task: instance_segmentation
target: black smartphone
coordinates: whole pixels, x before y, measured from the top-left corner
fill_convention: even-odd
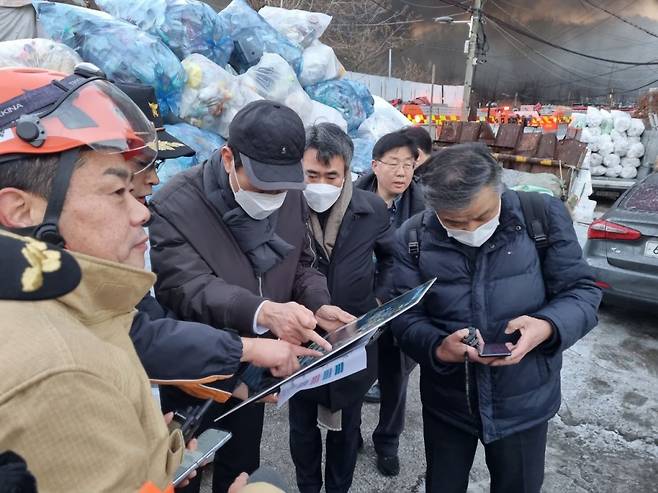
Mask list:
[[[485,343],[479,353],[480,357],[505,357],[511,355],[511,352],[507,347],[505,343]]]

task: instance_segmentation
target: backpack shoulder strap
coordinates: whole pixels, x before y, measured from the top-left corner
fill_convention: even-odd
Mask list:
[[[520,200],[528,234],[533,239],[541,261],[543,262],[546,250],[549,243],[549,227],[547,213],[544,200],[540,193],[532,192],[522,192],[518,191],[517,194]]]
[[[407,232],[408,252],[412,257],[415,263],[418,264],[420,253],[420,231],[422,227],[423,212],[421,212],[412,217]]]

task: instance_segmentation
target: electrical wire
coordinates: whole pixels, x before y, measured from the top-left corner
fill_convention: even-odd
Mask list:
[[[615,18],[653,37],[658,38],[658,34],[654,33],[643,27],[630,21],[627,19],[615,13],[608,10],[604,7],[596,4],[590,0],[580,0],[583,2],[597,9],[602,11]]]
[[[509,36],[513,37],[516,41],[524,46],[528,49],[562,70],[578,77],[592,77],[590,72],[574,69],[570,67],[566,67],[544,53],[538,51],[528,44],[507,31],[505,31]],[[492,3],[504,13],[513,19],[512,13],[505,9],[496,2],[496,0],[492,0]],[[609,72],[604,75],[609,75],[615,72]],[[504,30],[500,25],[498,28]],[[490,21],[495,25],[495,21]],[[630,68],[636,68],[634,66]]]
[[[520,48],[513,42],[516,41],[556,66],[571,73],[574,73],[553,60],[524,43],[510,33],[507,32],[494,21],[491,21],[492,25],[500,32],[507,41],[532,62],[547,71],[547,68],[531,58]],[[565,82],[571,85],[577,85],[591,88],[592,84],[579,84],[577,80],[570,80],[563,77],[558,74],[552,74],[556,77],[562,80],[562,82],[539,86],[535,87],[536,90],[559,86],[562,86]],[[636,91],[648,86],[656,81],[653,81],[636,88],[625,90],[616,90],[613,88],[607,91],[606,95],[612,91],[618,94],[623,94]],[[600,74],[594,77],[590,77],[589,80],[620,71],[633,69],[638,67],[633,66],[615,70],[604,74]],[[608,84],[593,84],[599,87],[609,87]],[[589,78],[581,78],[582,81]],[[599,97],[598,95],[591,97]]]
[[[652,81],[635,88],[621,91],[613,91],[614,94],[625,94],[641,90],[642,89],[649,87],[655,84],[658,84],[658,79],[656,79]],[[590,96],[591,98],[595,98],[607,96],[611,93],[609,91],[608,93],[596,95],[594,96]]]
[[[401,2],[410,6],[416,7],[418,8],[439,9],[445,9],[451,7],[451,5],[426,5],[413,2],[409,0],[400,0]]]
[[[518,26],[509,23],[489,13],[482,12],[482,15],[490,20],[494,21],[510,30],[529,38],[557,49],[586,58],[609,63],[626,65],[643,66],[651,66],[658,65],[658,62],[634,62],[622,60],[617,60],[600,57],[584,53],[565,47],[544,39]]]

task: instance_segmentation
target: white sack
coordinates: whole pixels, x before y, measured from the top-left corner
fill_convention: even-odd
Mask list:
[[[325,122],[337,124],[343,131],[347,133],[347,123],[339,111],[329,106],[323,104],[316,101],[311,101],[312,109],[307,118],[303,119],[306,127]]]
[[[632,179],[637,177],[638,172],[637,168],[633,167],[622,167],[620,174],[620,177],[626,179]]]
[[[628,151],[630,146],[630,142],[626,139],[619,139],[621,140],[617,140],[614,144],[614,153],[619,156],[622,157],[626,155]]]
[[[581,139],[580,137],[581,142],[589,144],[593,142],[601,136],[601,132],[600,128],[588,128],[583,128],[581,135]]]
[[[620,163],[622,167],[632,167],[636,168],[640,166],[642,161],[638,158],[625,157],[623,158],[622,158]]]
[[[333,18],[327,14],[294,9],[286,9],[275,7],[265,6],[258,12],[272,27],[292,41],[304,47],[308,47],[314,41],[320,38]]]
[[[327,80],[331,80],[341,78],[345,73],[345,69],[336,56],[334,50],[330,47],[318,41],[314,41],[309,47],[304,50],[302,57],[302,66],[299,81],[302,86],[310,86]]]
[[[622,117],[620,116],[614,120],[614,129],[618,131],[619,132],[625,132],[630,128],[631,124],[631,120],[630,116],[626,117]]]
[[[601,113],[597,108],[593,107],[587,107],[587,126],[593,128],[600,127],[603,119]]]
[[[603,157],[601,154],[595,153],[591,153],[590,156],[590,168],[601,166],[603,162]]]
[[[644,156],[645,150],[644,145],[641,143],[631,143],[629,149],[627,153],[627,157],[632,158],[640,158]]]
[[[608,170],[605,166],[594,166],[596,167],[592,167],[590,171],[592,176],[604,176]]]
[[[645,125],[641,119],[632,118],[631,121],[630,127],[627,132],[630,137],[637,137],[641,136],[645,129]]]
[[[619,177],[623,169],[620,165],[612,167],[608,167],[605,176],[613,178]]]

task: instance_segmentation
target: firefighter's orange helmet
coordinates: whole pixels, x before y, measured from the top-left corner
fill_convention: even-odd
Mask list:
[[[153,125],[129,97],[103,78],[71,76],[43,69],[29,68],[0,68],[0,157],[49,154],[61,153],[68,150],[85,147],[102,152],[123,154],[127,157],[146,161],[155,159],[157,146],[157,135]]]

